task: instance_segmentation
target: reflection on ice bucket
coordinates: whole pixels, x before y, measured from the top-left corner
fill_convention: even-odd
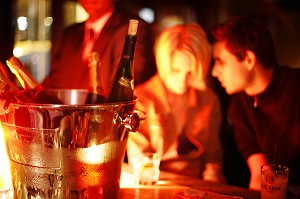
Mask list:
[[[124,157],[128,134],[128,131],[137,131],[139,124],[139,115],[133,111],[137,100],[135,100],[123,103],[117,103],[93,105],[63,105],[29,104],[11,104],[9,112],[2,116],[1,120],[5,134],[8,153],[10,160],[15,198],[117,198],[118,194],[121,167]]]
[[[48,89],[47,91],[52,94],[56,96],[64,103],[69,105],[73,105],[84,104],[86,100],[88,92],[88,90],[86,89]]]
[[[11,178],[10,174],[9,163],[7,155],[4,141],[4,137],[3,132],[1,126],[1,121],[0,123],[0,158],[1,162],[0,171],[0,198],[4,198],[4,194],[5,196],[8,195],[10,193],[11,185]]]

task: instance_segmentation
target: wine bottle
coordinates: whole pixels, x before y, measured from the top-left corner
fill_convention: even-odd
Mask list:
[[[131,19],[129,23],[128,33],[125,37],[125,39],[123,47],[122,55],[111,86],[106,100],[107,103],[117,102],[121,102],[133,100],[134,94],[134,87],[133,62],[135,46],[137,38],[136,34],[137,32],[138,22],[140,21]]]
[[[104,103],[105,101],[105,95],[103,87],[103,85],[100,74],[101,74],[100,68],[99,55],[97,52],[92,52],[89,58],[89,62],[90,78],[90,86],[89,91],[85,104],[93,104]]]
[[[8,66],[12,73],[16,76],[24,90],[31,99],[31,102],[35,103],[52,104],[62,104],[62,103],[57,97],[53,95],[48,93],[43,86],[36,81],[26,70],[22,62],[17,58],[13,56],[12,55],[6,62]]]

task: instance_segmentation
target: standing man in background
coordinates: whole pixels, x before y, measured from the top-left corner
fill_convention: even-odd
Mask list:
[[[223,24],[219,24],[212,29],[213,49],[213,53],[214,63],[212,71],[212,75],[217,78],[228,94],[235,94],[232,99],[229,108],[228,113],[233,126],[235,137],[239,151],[243,156],[248,165],[251,174],[249,188],[259,190],[261,189],[261,166],[267,163],[276,163],[275,143],[277,143],[279,164],[288,166],[290,170],[288,190],[286,194],[294,196],[300,197],[300,89],[300,69],[294,69],[287,67],[281,66],[277,63],[277,59],[271,33],[263,24],[257,21],[241,17],[233,17]]]
[[[87,89],[89,86],[89,80],[88,57],[91,52],[95,51],[99,53],[101,77],[104,84],[105,93],[107,93],[118,65],[123,47],[124,41],[124,37],[126,36],[130,19],[139,19],[137,35],[137,41],[134,59],[134,65],[135,85],[145,81],[155,74],[156,70],[153,52],[153,43],[154,39],[152,35],[151,26],[136,16],[131,16],[130,14],[123,12],[116,7],[114,0],[79,0],[79,2],[89,15],[88,20],[82,23],[72,25],[65,30],[62,39],[59,51],[54,54],[49,75],[42,84],[47,88],[80,89]]]

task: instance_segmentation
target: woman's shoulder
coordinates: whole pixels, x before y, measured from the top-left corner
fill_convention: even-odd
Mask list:
[[[149,97],[153,95],[162,95],[160,94],[161,86],[161,80],[160,82],[159,78],[157,74],[155,75],[145,82],[140,84],[135,87],[134,92],[137,97],[145,97],[149,96]]]
[[[164,112],[168,110],[169,108],[167,104],[167,99],[164,86],[163,87],[162,83],[157,74],[156,74],[147,81],[135,87],[134,94],[138,99],[138,103],[137,104],[141,105],[146,109],[150,107],[155,109],[159,112]]]

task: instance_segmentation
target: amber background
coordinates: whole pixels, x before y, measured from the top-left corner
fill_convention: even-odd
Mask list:
[[[244,15],[254,17],[263,21],[271,30],[275,43],[279,63],[293,67],[300,67],[300,0],[116,0],[119,6],[133,13],[137,13],[142,7],[148,7],[153,9],[156,17],[153,26],[154,33],[157,34],[164,28],[164,18],[170,16],[181,16],[185,22],[198,22],[207,32],[214,25],[225,20],[234,15]],[[20,31],[16,31],[16,20],[21,11],[25,13],[41,0],[0,0],[0,61],[4,63],[12,55],[16,41],[21,40]],[[224,168],[230,184],[241,186],[247,186],[249,178],[249,171],[236,150],[231,129],[225,123],[221,136],[224,147],[226,157],[224,161],[226,166]],[[45,29],[47,34],[43,37],[52,43],[52,47],[44,58],[47,61],[51,55],[51,49],[56,47],[64,27],[67,25],[66,20],[66,16],[73,16],[72,11],[64,9],[64,5],[68,0],[43,0],[47,2],[46,7],[47,11],[46,16],[53,16],[53,24],[49,29]],[[29,71],[33,72],[38,69],[43,71],[48,67],[45,63],[40,63],[35,66],[36,68],[31,67],[31,63],[26,61],[31,58],[22,59],[28,67]],[[223,110],[226,110],[228,96],[224,94],[223,90],[218,88],[218,93],[223,103]],[[39,37],[33,33],[30,37],[26,37],[27,40],[38,41]],[[33,48],[29,45],[28,48]]]

